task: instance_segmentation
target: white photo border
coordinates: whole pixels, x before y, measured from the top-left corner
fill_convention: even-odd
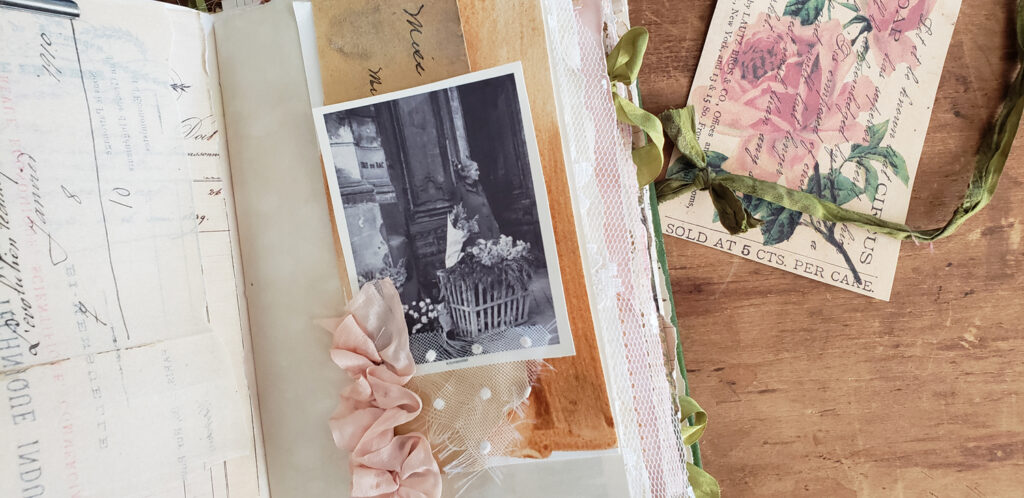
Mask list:
[[[417,363],[416,375],[420,375],[478,366],[517,361],[571,356],[575,353],[550,210],[541,161],[521,63],[517,62],[490,68],[408,89],[342,103],[314,108],[313,115],[325,173],[329,188],[335,224],[340,240],[349,281],[347,285],[355,293],[359,290],[351,243],[349,236],[325,119],[328,114],[390,101],[508,75],[514,76],[528,155],[533,186],[556,321],[556,329],[559,339],[558,344],[483,354],[428,363]]]

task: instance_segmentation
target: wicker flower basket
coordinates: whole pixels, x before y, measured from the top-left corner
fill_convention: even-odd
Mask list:
[[[438,274],[440,286],[455,325],[455,333],[456,337],[472,339],[490,330],[519,325],[527,321],[531,299],[528,288],[517,289],[505,279],[454,279],[449,277],[445,270],[440,270]]]

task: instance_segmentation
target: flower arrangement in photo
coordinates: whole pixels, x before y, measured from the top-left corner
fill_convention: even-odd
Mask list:
[[[448,217],[446,241],[445,266],[447,268],[456,264],[463,257],[463,246],[470,236],[479,232],[479,215],[470,218],[462,203],[460,203],[454,206]]]
[[[408,278],[408,272],[406,268],[406,260],[402,258],[397,265],[388,263],[382,268],[377,270],[360,272],[357,277],[360,287],[365,284],[376,280],[391,279],[396,287],[401,289]]]
[[[428,298],[403,305],[403,309],[408,329],[411,334],[431,332],[442,330],[440,318],[444,311],[442,303],[433,302]]]
[[[463,256],[457,264],[448,269],[448,276],[454,280],[463,280],[476,279],[488,281],[505,281],[519,291],[527,288],[532,277],[532,264],[533,260],[530,244],[521,240],[516,240],[506,235],[501,235],[498,239],[480,240],[466,249]]]
[[[470,218],[463,205],[460,203],[455,205],[449,216],[451,225],[457,229],[468,234],[478,233],[479,227],[478,223],[479,215]]]

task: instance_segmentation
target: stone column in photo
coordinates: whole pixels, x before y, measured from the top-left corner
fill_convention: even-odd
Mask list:
[[[398,288],[402,290],[407,276],[406,267],[410,248],[408,239],[400,229],[405,223],[404,215],[398,204],[396,190],[389,175],[388,158],[381,142],[376,106],[369,106],[349,111],[349,122],[355,144],[355,153],[358,163],[361,179],[373,187],[375,200],[382,222],[380,232],[386,245],[390,261],[384,261],[389,268],[389,274]]]
[[[369,278],[386,269],[389,253],[382,218],[375,187],[363,178],[350,116],[345,113],[336,113],[326,117],[331,150],[333,156],[348,234],[355,259],[353,263],[360,278]]]

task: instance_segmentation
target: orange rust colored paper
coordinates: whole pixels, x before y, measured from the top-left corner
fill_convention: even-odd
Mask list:
[[[526,418],[537,422],[520,426],[525,440],[523,456],[546,457],[553,451],[599,450],[615,447],[617,442],[593,324],[588,300],[560,134],[540,0],[461,0],[459,4],[463,32],[472,70],[480,70],[516,61],[522,63],[547,188],[563,283],[568,302],[577,304],[568,309],[576,352],[575,356],[548,360],[555,372],[540,376],[532,393]]]

